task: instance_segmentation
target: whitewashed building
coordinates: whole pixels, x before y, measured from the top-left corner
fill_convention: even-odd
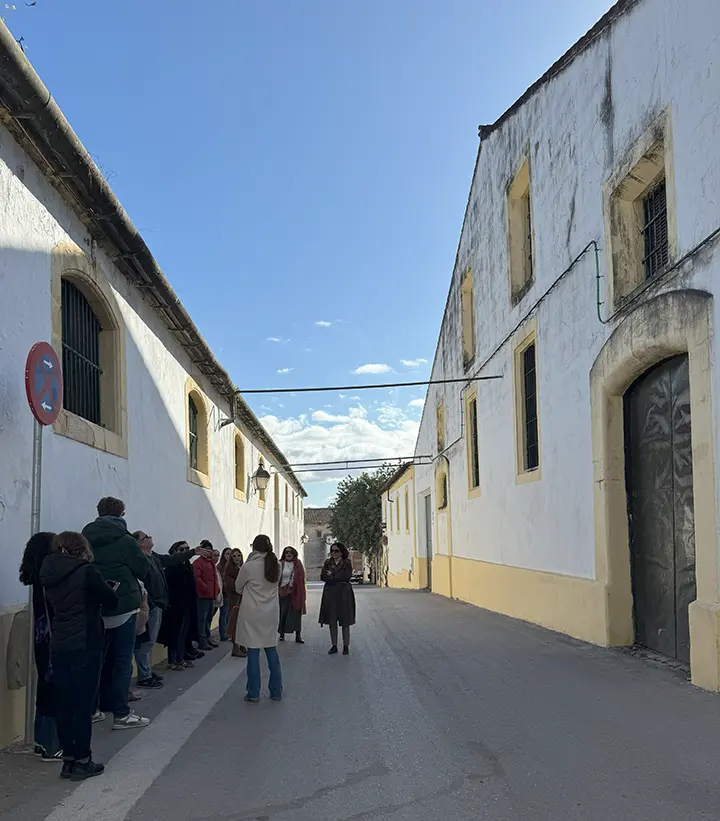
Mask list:
[[[157,265],[148,248],[6,28],[0,24],[0,653],[0,747],[22,736],[26,627],[23,613],[28,593],[18,582],[18,567],[30,526],[32,420],[24,391],[24,361],[33,342],[49,340],[63,357],[65,407],[53,429],[45,429],[41,527],[45,530],[80,529],[94,517],[97,499],[110,494],[126,501],[129,528],[150,532],[161,553],[179,538],[194,544],[208,538],[218,547],[239,547],[247,554],[252,537],[264,531],[278,544],[302,546],[304,491],[279,449],[255,417],[213,355]],[[261,463],[272,475],[268,489],[259,493],[250,479]]]
[[[429,557],[432,590],[603,645],[639,644],[690,663],[693,682],[710,689],[720,689],[720,602],[718,594],[718,343],[715,331],[720,265],[720,4],[711,0],[621,0],[492,125],[480,127],[480,144],[431,378],[461,382],[430,386],[415,455],[432,457],[432,466],[414,465],[412,509],[416,546],[412,553],[402,523],[389,531],[389,565],[394,574],[408,574],[411,557]],[[406,561],[392,560],[396,534]]]

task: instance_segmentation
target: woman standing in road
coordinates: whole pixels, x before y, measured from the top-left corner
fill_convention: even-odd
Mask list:
[[[280,641],[285,641],[285,633],[296,633],[296,643],[304,644],[301,633],[302,629],[302,617],[306,612],[306,596],[305,571],[296,548],[289,546],[284,549],[280,565],[279,594],[279,621],[278,632],[280,636]]]
[[[343,646],[343,655],[349,655],[350,627],[355,624],[356,610],[355,599],[351,584],[352,568],[347,548],[341,543],[333,543],[330,557],[324,564],[321,574],[321,581],[325,582],[321,603],[319,621],[320,625],[329,624],[332,644],[329,655],[338,654],[338,624],[342,628]]]
[[[19,576],[21,583],[32,588],[34,625],[34,656],[37,673],[37,686],[35,708],[34,731],[35,754],[41,756],[44,762],[62,761],[62,753],[60,749],[55,718],[55,709],[54,688],[49,680],[50,666],[50,629],[49,616],[42,587],[40,583],[40,570],[46,556],[50,554],[54,533],[41,532],[33,535],[27,543],[21,563]]]
[[[243,554],[237,547],[231,551],[230,558],[225,567],[223,575],[224,596],[229,605],[229,619],[227,631],[227,635],[233,643],[232,656],[242,658],[246,658],[248,654],[246,648],[236,642],[236,636],[239,607],[243,596],[236,592],[237,577],[244,562]]]
[[[242,595],[237,622],[236,642],[248,648],[247,677],[247,693],[245,700],[252,703],[259,703],[261,679],[259,657],[260,649],[264,649],[270,671],[269,688],[272,701],[282,700],[282,676],[279,657],[276,646],[277,635],[279,562],[273,551],[272,543],[267,535],[258,535],[252,543],[253,550],[239,572],[236,581],[236,592]]]

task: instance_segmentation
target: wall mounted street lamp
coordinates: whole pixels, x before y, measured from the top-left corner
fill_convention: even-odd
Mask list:
[[[301,536],[300,541],[302,545],[306,544],[309,540],[309,538],[307,534],[305,533]]]
[[[271,477],[270,473],[266,470],[262,459],[260,458],[258,467],[252,477],[252,482],[254,487],[257,492],[262,492],[266,490],[270,481]]]

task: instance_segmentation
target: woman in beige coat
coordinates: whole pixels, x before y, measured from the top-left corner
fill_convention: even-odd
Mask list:
[[[236,582],[236,592],[242,595],[238,616],[235,642],[246,647],[248,652],[247,671],[247,693],[245,700],[252,703],[258,703],[260,699],[261,676],[260,671],[260,649],[264,649],[270,673],[269,686],[271,699],[279,702],[282,698],[282,676],[279,657],[276,646],[277,632],[279,563],[270,540],[266,535],[258,535],[252,544],[253,549],[240,570]]]

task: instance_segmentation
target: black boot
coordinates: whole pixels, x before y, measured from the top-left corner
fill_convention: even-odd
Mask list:
[[[338,652],[338,647],[333,645],[329,651],[329,655],[337,654]]]
[[[285,635],[281,633],[279,637],[279,641],[284,642],[285,640]]]
[[[72,775],[74,768],[75,762],[72,760],[65,759],[63,763],[62,769],[60,775],[61,779],[70,779]]]
[[[303,644],[305,643],[302,637],[300,632],[297,632],[295,641],[299,644]]]
[[[343,655],[349,655],[349,646],[347,645],[345,645],[343,651]]]

